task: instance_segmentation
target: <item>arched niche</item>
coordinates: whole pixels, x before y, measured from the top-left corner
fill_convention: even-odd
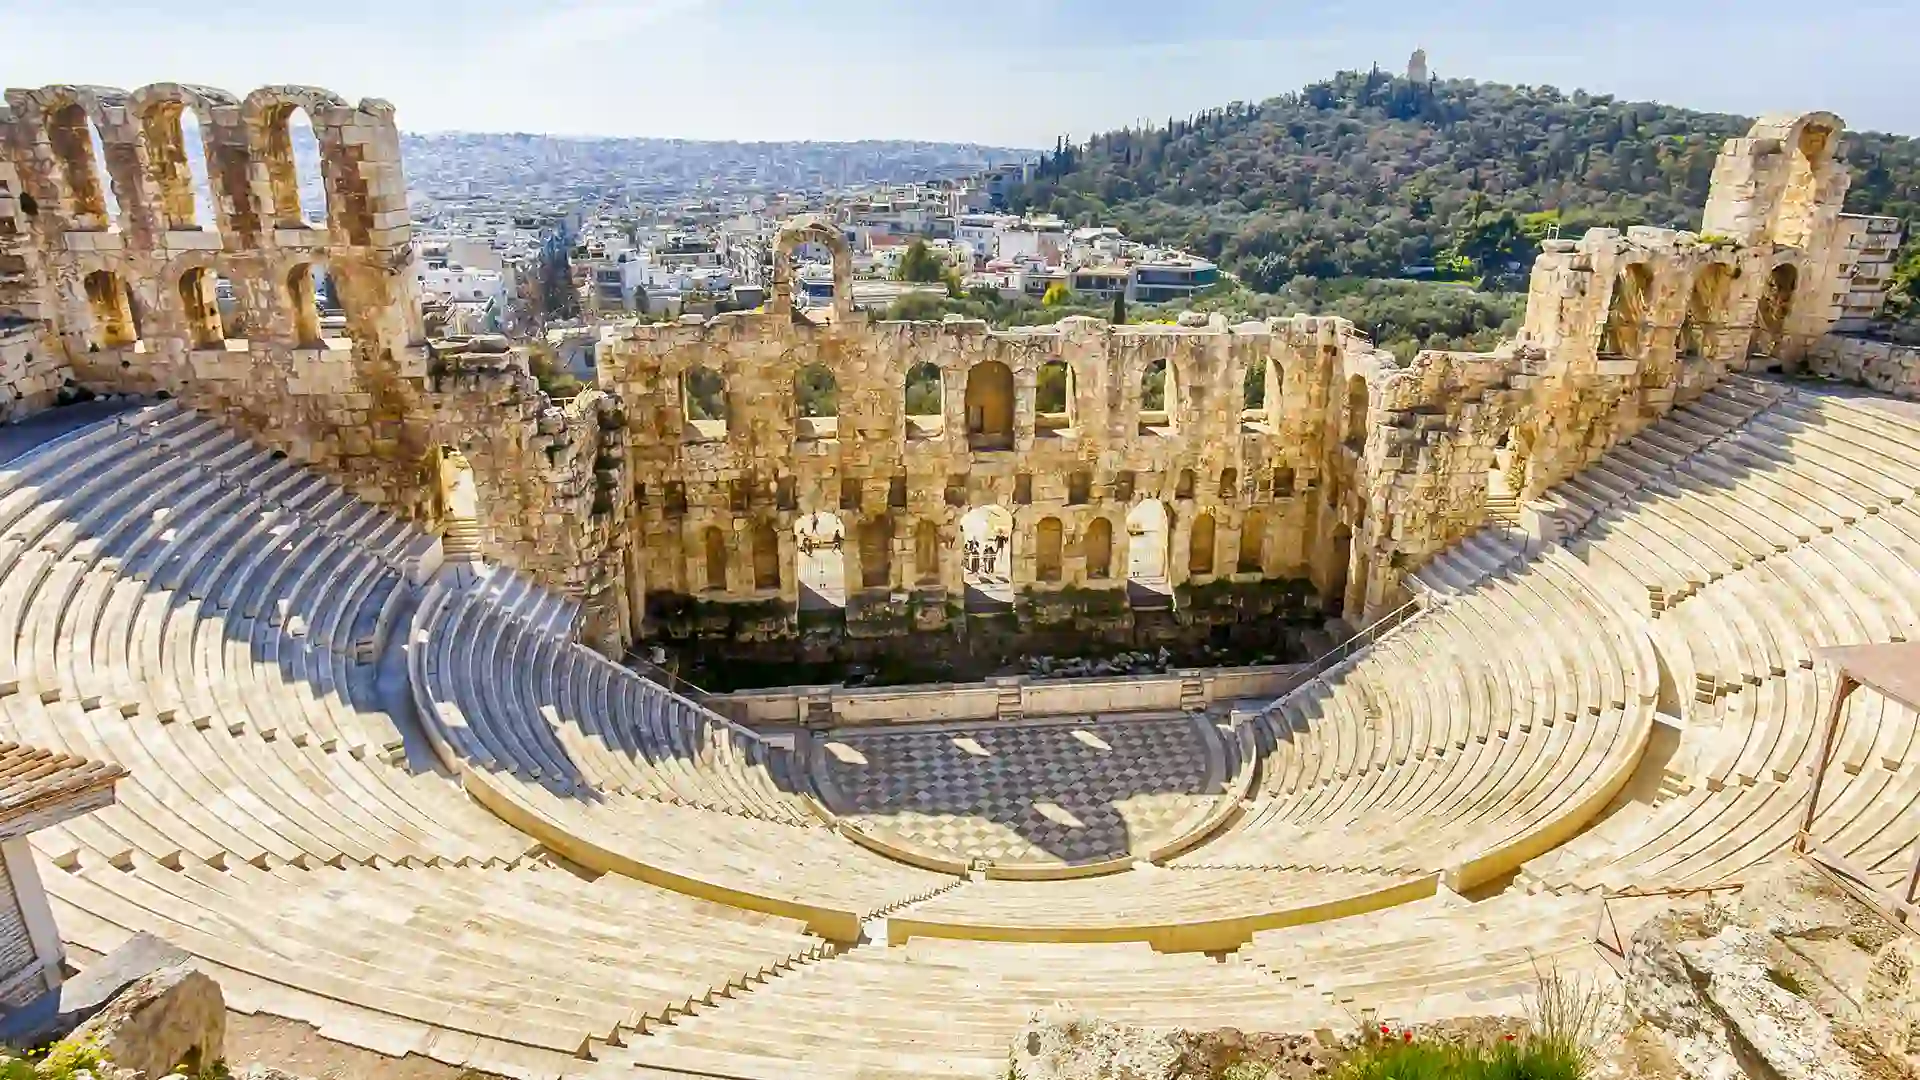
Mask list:
[[[755,524],[751,532],[751,543],[754,579],[755,590],[778,590],[781,586],[779,537],[772,524],[764,521]]]
[[[176,292],[189,338],[194,349],[220,349],[225,347],[225,331],[219,305],[216,274],[212,268],[205,266],[189,266],[176,277]]]
[[[105,268],[88,273],[82,281],[92,323],[91,343],[95,348],[109,349],[133,346],[138,340],[139,334],[127,284],[116,274]]]
[[[1082,554],[1086,578],[1093,580],[1105,580],[1111,577],[1113,538],[1113,528],[1110,520],[1105,517],[1097,517],[1088,522],[1082,537]]]
[[[1643,355],[1645,327],[1648,323],[1653,283],[1652,272],[1645,263],[1629,263],[1616,275],[1599,346],[1600,354],[1611,357],[1637,359]]]
[[[1714,356],[1721,332],[1729,322],[1729,301],[1732,280],[1730,268],[1720,263],[1709,263],[1695,274],[1689,292],[1687,307],[1681,323],[1677,346],[1678,355],[1687,358],[1701,358]]]
[[[1235,573],[1264,573],[1266,530],[1266,519],[1260,510],[1251,510],[1244,516],[1238,540]]]
[[[922,519],[915,525],[914,552],[916,582],[922,585],[937,585],[941,580],[939,528],[932,520]]]
[[[1062,581],[1063,567],[1064,527],[1059,518],[1048,516],[1037,523],[1035,533],[1035,579],[1046,584]]]
[[[861,582],[862,588],[885,588],[891,586],[891,567],[893,532],[893,521],[890,516],[882,515],[862,522],[859,527],[859,545]]]
[[[1011,450],[1014,444],[1014,384],[1012,372],[1005,363],[995,360],[989,360],[975,365],[968,371],[965,393],[965,410],[970,447],[976,451]]]
[[[705,588],[710,591],[725,591],[728,587],[728,548],[726,534],[716,526],[708,526],[702,530],[702,547],[705,572]]]
[[[1215,519],[1211,514],[1203,512],[1195,518],[1190,529],[1188,555],[1188,573],[1192,576],[1211,575],[1214,571],[1215,549]]]

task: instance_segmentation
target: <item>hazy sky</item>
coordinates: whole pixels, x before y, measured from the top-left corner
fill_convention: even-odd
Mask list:
[[[0,0],[6,85],[83,82],[132,87],[155,80],[203,83],[242,93],[264,83],[307,83],[395,102],[403,128],[755,139],[918,137],[1035,146],[1136,121],[1285,92],[1342,67],[1401,67],[1416,44],[1426,46],[1436,75],[1546,84],[1744,113],[1828,107],[1857,127],[1920,134],[1920,83],[1913,43],[1920,38],[1920,4],[1912,0],[1744,0],[1373,0],[960,0],[313,0],[185,5],[144,0]]]

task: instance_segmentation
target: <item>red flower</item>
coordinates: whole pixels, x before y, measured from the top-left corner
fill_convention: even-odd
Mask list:
[[[1403,1041],[1410,1044],[1413,1040],[1414,1036],[1412,1030],[1403,1030]]]
[[[1388,1024],[1382,1023],[1379,1028],[1379,1030],[1382,1035],[1386,1035],[1390,1033],[1390,1028]]]
[[[1516,1034],[1509,1033],[1503,1036],[1504,1041],[1511,1042],[1516,1039]]]

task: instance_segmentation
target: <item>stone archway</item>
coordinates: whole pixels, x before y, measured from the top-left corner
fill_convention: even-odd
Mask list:
[[[797,575],[799,590],[798,606],[801,611],[843,610],[847,603],[846,577],[844,551],[846,531],[839,517],[831,512],[819,511],[801,517],[795,524]]]
[[[787,222],[779,232],[774,251],[773,284],[769,310],[779,313],[792,312],[795,305],[795,280],[794,253],[803,244],[818,243],[828,248],[831,258],[833,297],[830,317],[835,321],[848,321],[853,313],[851,253],[838,227],[819,215],[806,215]]]
[[[992,505],[972,508],[961,518],[962,570],[966,609],[971,612],[996,612],[1010,610],[1014,599],[1012,546],[1014,525],[1013,515],[1003,507]]]
[[[969,442],[974,450],[1011,450],[1014,445],[1014,385],[1012,371],[1002,362],[989,360],[974,366],[968,371],[965,390],[965,412]]]
[[[1129,600],[1135,608],[1162,609],[1172,607],[1172,587],[1169,571],[1171,544],[1171,520],[1165,505],[1156,499],[1149,499],[1132,508],[1127,515],[1127,572]]]

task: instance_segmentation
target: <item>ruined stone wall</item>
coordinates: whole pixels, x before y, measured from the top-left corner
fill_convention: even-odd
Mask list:
[[[1021,593],[1122,592],[1127,584],[1131,544],[1164,543],[1166,586],[1174,589],[1307,577],[1317,556],[1308,543],[1320,470],[1318,447],[1327,382],[1353,328],[1340,320],[1303,318],[1239,325],[1115,327],[1086,317],[1043,328],[994,331],[979,323],[808,322],[780,314],[723,316],[700,325],[642,325],[600,344],[601,384],[625,400],[636,508],[631,527],[657,614],[668,599],[750,607],[768,615],[766,627],[729,626],[730,631],[775,633],[800,599],[798,521],[820,511],[841,519],[849,630],[879,632],[908,620],[923,629],[939,626],[963,591],[961,519],[972,508],[1000,507],[1013,518],[1012,584]],[[839,402],[832,418],[801,416],[796,380],[816,365],[831,376]],[[697,369],[724,380],[725,421],[694,422],[687,388]],[[930,364],[940,385],[939,414],[910,417],[905,408],[908,374]],[[1039,413],[1041,368],[1062,363],[1071,376],[1064,413]],[[1156,362],[1167,365],[1165,417],[1143,410],[1143,376]],[[1166,533],[1129,536],[1128,514],[1152,502],[1167,519]],[[1248,365],[1268,374],[1266,400],[1256,412],[1243,409],[1243,379]],[[1087,537],[1097,521],[1112,536],[1103,571]],[[1004,432],[969,409],[969,383],[976,407],[1005,412]],[[1051,562],[1041,532],[1058,527],[1058,562]],[[1196,525],[1212,538],[1212,557],[1194,551]],[[980,405],[989,383],[1002,385],[1008,400]],[[771,572],[756,546],[777,544]],[[1242,533],[1257,533],[1242,561]],[[725,558],[724,570],[710,570],[709,556]]]
[[[9,91],[0,130],[0,314],[34,321],[51,348],[13,378],[12,349],[0,347],[0,383],[34,408],[48,400],[44,384],[64,374],[45,359],[54,355],[87,390],[172,395],[333,476],[367,500],[435,528],[441,509],[439,447],[486,441],[485,470],[475,469],[488,551],[581,598],[589,614],[588,636],[612,650],[625,640],[619,602],[603,596],[622,576],[601,569],[620,506],[595,484],[602,413],[618,406],[591,397],[556,410],[522,369],[473,371],[441,388],[448,366],[433,372],[415,287],[410,226],[393,107],[374,98],[351,104],[315,87],[265,87],[242,98],[208,87],[158,84],[132,91],[67,85]],[[308,117],[319,147],[323,205],[302,205],[289,127],[296,108]],[[197,120],[214,207],[197,208],[180,117],[190,113]],[[314,304],[313,270],[330,277],[345,327],[324,326]],[[232,312],[222,316],[217,285],[232,286]],[[98,133],[103,153],[94,155],[89,129]]]
[[[1732,370],[1812,367],[1901,387],[1912,380],[1906,353],[1871,354],[1826,335],[1877,302],[1898,229],[1838,212],[1848,181],[1834,154],[1842,124],[1829,114],[1764,120],[1722,152],[1701,232],[1593,229],[1578,241],[1549,241],[1533,272],[1526,325],[1518,340],[1487,354],[1424,353],[1401,365],[1342,320],[1302,316],[1236,325],[1194,317],[1177,326],[1112,326],[1095,318],[1000,332],[975,322],[880,323],[852,308],[849,253],[830,221],[796,220],[776,240],[773,298],[765,311],[621,330],[599,343],[598,389],[556,406],[503,341],[428,342],[421,317],[393,107],[300,87],[267,87],[241,98],[208,88],[161,83],[134,91],[64,86],[8,91],[0,132],[0,418],[46,406],[69,388],[176,395],[432,528],[445,513],[452,450],[472,467],[482,551],[581,599],[587,639],[611,653],[644,632],[772,640],[800,631],[799,609],[824,597],[854,638],[942,629],[967,597],[966,524],[990,507],[1007,522],[1010,556],[996,585],[1023,623],[1092,633],[1132,625],[1136,589],[1170,598],[1189,625],[1268,620],[1308,582],[1328,610],[1362,624],[1399,603],[1402,577],[1488,519],[1496,500],[1525,502]],[[833,252],[835,303],[816,315],[792,311],[792,252],[809,242]],[[288,124],[296,107],[310,117],[320,147],[325,224],[311,225],[296,180]],[[198,119],[215,206],[196,207],[180,117]],[[333,280],[345,326],[322,326],[308,285],[317,266]],[[930,373],[936,404],[910,413],[906,393],[916,372]],[[803,416],[801,380],[835,407]],[[1150,372],[1163,369],[1160,409],[1147,402]],[[1058,373],[1068,387],[1058,407],[1041,400]],[[1250,368],[1264,389],[1256,406],[1242,388]],[[221,279],[233,287],[230,317],[215,303]]]
[[[1854,383],[1910,400],[1920,400],[1920,346],[1836,335],[1825,338],[1818,342],[1806,361],[1808,369],[1815,374]]]

